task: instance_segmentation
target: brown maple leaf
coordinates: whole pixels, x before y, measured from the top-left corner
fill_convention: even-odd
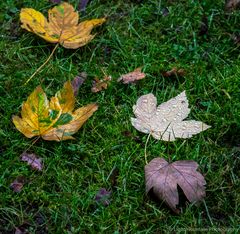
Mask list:
[[[174,212],[179,213],[180,211],[176,207],[179,203],[179,196],[177,186],[180,186],[189,202],[194,202],[201,201],[205,196],[205,188],[206,182],[203,176],[197,171],[198,165],[195,161],[185,160],[177,161],[169,164],[164,158],[155,158],[149,162],[145,167],[145,172],[146,190],[147,194],[152,188],[154,194],[161,200],[167,203],[167,204]]]

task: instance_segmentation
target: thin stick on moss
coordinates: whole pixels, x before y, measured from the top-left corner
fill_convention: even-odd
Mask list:
[[[56,44],[56,45],[53,49],[51,53],[45,62],[37,69],[25,83],[24,85],[25,85],[39,72],[49,61],[52,57],[57,48],[58,48],[59,44]]]

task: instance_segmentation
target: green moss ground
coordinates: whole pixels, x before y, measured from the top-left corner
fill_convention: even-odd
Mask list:
[[[143,1],[111,1],[91,0],[83,19],[98,18],[104,15],[108,17],[107,23],[95,30],[97,36],[91,43],[77,50],[69,50],[59,47],[50,62],[26,86],[22,85],[46,59],[50,54],[53,46],[19,27],[19,10],[24,7],[32,7],[44,13],[53,5],[46,1],[21,1],[7,0],[0,3],[1,38],[0,45],[1,66],[0,71],[0,233],[14,233],[16,226],[31,233],[155,233],[169,232],[183,233],[198,228],[201,232],[218,233],[221,229],[227,233],[238,233],[240,226],[239,212],[240,122],[240,48],[236,41],[240,34],[240,10],[228,13],[224,11],[224,1],[212,1],[208,0],[196,1],[159,1],[155,0]],[[207,181],[206,200],[198,206],[187,206],[180,215],[173,214],[168,208],[145,195],[144,174],[144,146],[147,136],[137,131],[131,126],[132,108],[139,96],[151,92],[156,94],[159,104],[177,95],[184,89],[187,93],[191,108],[190,118],[200,120],[212,126],[212,128],[187,140],[178,140],[173,143],[159,142],[151,138],[148,147],[148,160],[160,156],[173,160],[192,159],[200,164],[200,169]],[[44,161],[44,168],[42,172],[32,171],[29,166],[19,160],[19,155],[31,145],[32,140],[26,138],[16,130],[11,120],[12,114],[18,114],[22,103],[37,85],[42,84],[48,95],[54,95],[67,79],[72,79],[82,71],[88,72],[88,80],[81,86],[76,105],[81,106],[91,102],[98,102],[99,109],[75,136],[77,140],[58,143],[40,140],[29,150],[38,154]],[[115,82],[119,76],[132,70],[143,65],[143,70],[148,76],[134,85],[125,85]],[[94,77],[102,75],[102,68],[114,78],[108,90],[95,94],[91,92],[91,83]],[[112,190],[111,204],[107,207],[97,204],[94,199],[96,192],[103,187]],[[17,176],[23,176],[28,180],[20,193],[15,193],[8,187]],[[176,66],[186,71],[186,76],[165,78],[160,73]],[[199,35],[199,29],[204,15],[208,20],[209,29],[207,35]],[[166,7],[169,12],[168,16],[162,14]],[[77,5],[76,1],[69,1],[73,4]]]

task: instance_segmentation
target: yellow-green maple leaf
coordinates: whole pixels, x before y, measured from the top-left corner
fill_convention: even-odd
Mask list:
[[[21,117],[17,116],[13,116],[13,122],[18,130],[26,136],[26,137],[31,138],[35,136],[39,136],[46,140],[53,140],[58,141],[70,139],[75,139],[71,136],[76,133],[89,117],[96,111],[98,107],[95,103],[87,105],[78,109],[74,111],[75,99],[73,90],[70,80],[64,84],[64,88],[57,92],[55,96],[51,98],[50,103],[48,100],[46,95],[41,87],[39,86],[31,93],[26,102],[24,102],[22,106]]]

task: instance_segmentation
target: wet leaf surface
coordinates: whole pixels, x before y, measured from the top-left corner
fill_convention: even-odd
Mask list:
[[[190,138],[194,135],[199,133],[211,127],[200,121],[190,120],[183,120],[189,116],[190,110],[188,107],[188,102],[185,91],[177,96],[157,106],[157,99],[153,94],[149,94],[141,96],[137,101],[136,105],[133,106],[133,111],[136,117],[137,118],[131,118],[132,125],[139,131],[145,133],[150,134],[156,139],[166,141],[174,141],[178,138]]]

